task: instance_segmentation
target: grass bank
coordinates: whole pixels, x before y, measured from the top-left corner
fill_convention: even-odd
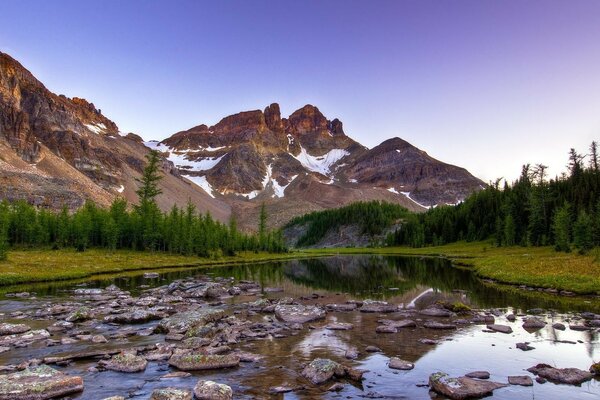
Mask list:
[[[600,294],[600,254],[597,249],[587,255],[557,252],[552,247],[497,247],[485,242],[460,242],[442,246],[419,248],[400,247],[380,248],[353,248],[308,250],[313,254],[369,254],[440,256],[451,259],[454,263],[472,268],[479,276],[505,283],[570,291],[581,294]]]
[[[84,252],[77,252],[71,249],[55,250],[34,250],[10,250],[7,261],[0,261],[0,286],[26,283],[66,280],[86,278],[96,275],[142,270],[221,265],[230,265],[302,258],[307,256],[314,257],[320,255],[316,254],[308,255],[302,252],[278,254],[266,253],[242,252],[235,256],[212,259],[208,259],[191,256],[174,255],[160,252],[140,252],[125,250],[111,252],[100,249],[91,249]]]

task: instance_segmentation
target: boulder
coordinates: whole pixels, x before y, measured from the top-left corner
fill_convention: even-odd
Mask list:
[[[106,316],[103,320],[107,323],[130,324],[137,324],[144,323],[149,321],[161,319],[164,315],[155,311],[146,310],[142,309],[134,309],[134,310],[127,312],[119,314],[110,315]]]
[[[165,388],[160,388],[153,391],[151,395],[150,400],[192,400],[193,398],[192,391],[188,389],[182,389],[170,387]]]
[[[438,372],[430,375],[429,380],[430,388],[436,392],[445,396],[453,400],[461,400],[471,398],[476,398],[490,395],[494,390],[508,386],[505,384],[491,381],[487,381],[464,377],[453,378],[442,372]]]
[[[195,386],[193,391],[196,399],[201,400],[229,400],[233,399],[233,392],[230,386],[224,384],[220,384],[213,381],[205,380],[199,380]]]
[[[320,384],[329,380],[335,376],[339,377],[343,377],[345,373],[343,366],[338,363],[328,359],[316,359],[306,366],[302,372],[302,376],[309,380],[315,384]]]
[[[594,376],[591,372],[586,371],[575,368],[555,368],[546,364],[539,364],[526,370],[540,377],[548,380],[554,382],[568,384],[577,385],[589,380]]]
[[[68,322],[80,322],[92,319],[94,316],[90,308],[86,307],[80,307],[80,308],[73,312],[68,315],[65,319]]]
[[[205,354],[197,352],[192,352],[186,353],[173,354],[169,359],[168,364],[184,371],[204,370],[228,368],[237,367],[240,362],[240,357],[233,354],[224,355],[216,354]]]
[[[1,323],[0,326],[0,335],[2,336],[7,335],[11,335],[23,333],[28,331],[32,328],[24,324]]]
[[[225,312],[221,309],[210,307],[209,307],[191,311],[176,313],[162,320],[158,325],[156,329],[159,332],[170,333],[184,333],[193,327],[202,326],[209,322],[217,321],[225,317]]]
[[[119,372],[132,373],[145,371],[148,363],[146,359],[142,357],[138,356],[133,353],[129,352],[122,352],[122,353],[114,355],[110,360],[106,361],[101,361],[101,365],[106,369]]]
[[[414,368],[414,364],[410,362],[401,359],[397,357],[392,357],[388,363],[388,367],[392,369],[405,370],[411,370]]]
[[[546,322],[538,318],[534,317],[530,317],[525,319],[523,325],[522,325],[524,329],[530,332],[536,331],[546,326]]]
[[[533,386],[533,382],[530,376],[509,376],[508,379],[509,384],[513,385],[528,386]]]
[[[277,305],[275,308],[275,313],[276,317],[285,322],[290,323],[304,323],[322,319],[324,319],[326,315],[326,311],[320,308],[315,306],[293,305]]]
[[[510,326],[498,324],[489,324],[491,325],[487,325],[487,328],[493,331],[502,333],[507,334],[509,334],[513,332],[512,328]]]
[[[27,368],[22,371],[0,376],[0,400],[40,400],[66,396],[83,391],[84,387],[82,378],[78,376],[70,376],[45,365],[41,365],[35,367]]]

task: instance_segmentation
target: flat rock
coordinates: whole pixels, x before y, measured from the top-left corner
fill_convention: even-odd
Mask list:
[[[174,333],[184,333],[193,327],[196,327],[200,325],[204,325],[209,322],[217,321],[225,317],[225,313],[222,309],[210,307],[200,309],[191,311],[176,313],[162,320],[157,327],[157,331],[171,334]]]
[[[555,323],[551,326],[555,329],[558,330],[564,330],[562,331],[566,330],[566,326],[564,324],[560,323]]]
[[[205,370],[237,367],[240,362],[240,357],[233,354],[222,355],[218,354],[210,354],[196,353],[192,352],[192,353],[173,354],[167,363],[172,366],[184,371]]]
[[[487,371],[473,371],[475,372],[471,372],[465,375],[465,377],[479,379],[489,379],[490,377],[490,373]]]
[[[493,331],[502,333],[507,334],[509,334],[513,332],[512,328],[510,326],[498,324],[490,324],[486,326],[488,327],[487,328]]]
[[[192,391],[188,389],[172,388],[174,387],[168,387],[166,388],[160,388],[153,391],[151,395],[150,400],[192,400],[193,398]]]
[[[429,380],[430,388],[436,392],[454,400],[461,400],[471,398],[477,398],[492,394],[493,391],[499,388],[505,387],[508,385],[497,382],[473,379],[474,378],[463,377],[453,378],[442,372],[438,372],[430,375]]]
[[[410,362],[401,359],[397,357],[392,357],[388,363],[388,367],[392,369],[405,370],[411,370],[414,368],[414,364]]]
[[[419,314],[426,316],[435,317],[449,317],[453,314],[452,313],[446,309],[440,308],[431,307],[431,308],[424,309],[419,311]]]
[[[326,382],[335,376],[341,377],[345,375],[344,367],[338,363],[328,359],[315,359],[304,368],[302,372],[302,376],[309,380],[314,384],[320,384]]]
[[[4,346],[16,343],[17,342],[31,342],[48,339],[51,335],[48,331],[44,329],[38,330],[32,330],[21,334],[7,335],[0,337],[0,346]]]
[[[509,376],[508,379],[509,384],[513,385],[528,386],[533,386],[533,382],[530,376]]]
[[[41,365],[35,367],[27,368],[22,371],[0,376],[0,400],[40,400],[66,396],[83,391],[84,387],[82,378],[78,376],[70,376],[45,365]]]
[[[118,354],[114,355],[110,360],[101,362],[101,365],[105,368],[109,370],[120,372],[130,373],[141,372],[145,370],[148,363],[146,359],[129,352],[125,352]]]
[[[567,384],[578,385],[593,378],[593,373],[575,368],[555,368],[546,364],[539,364],[526,370],[532,373],[550,381]]]
[[[326,315],[326,311],[320,308],[315,306],[293,305],[277,305],[275,308],[275,313],[276,317],[285,322],[290,323],[304,323],[324,319]]]
[[[231,387],[227,385],[218,383],[208,380],[199,380],[195,386],[193,391],[196,399],[201,400],[229,400],[233,399],[233,392]]]
[[[529,344],[525,342],[526,343],[518,343],[516,344],[516,348],[521,350],[524,351],[529,351],[535,349],[535,347],[529,346]]]
[[[110,315],[106,316],[103,320],[107,323],[130,324],[139,324],[160,319],[164,316],[162,314],[154,311],[145,310],[141,309],[136,309],[132,311],[119,314]]]
[[[1,323],[0,326],[0,335],[4,336],[5,335],[10,335],[23,333],[28,331],[32,329],[28,325],[22,324]]]
[[[538,318],[534,317],[529,317],[524,320],[524,322],[522,326],[525,330],[530,331],[530,332],[538,330],[546,326],[546,322]]]
[[[359,310],[360,312],[369,313],[389,313],[398,311],[397,305],[391,304],[387,302],[383,301],[368,300],[364,300],[362,305]]]

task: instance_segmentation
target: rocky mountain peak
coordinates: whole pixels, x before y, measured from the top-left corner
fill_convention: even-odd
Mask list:
[[[292,113],[289,117],[288,120],[291,130],[300,134],[310,133],[327,130],[329,123],[325,116],[322,114],[318,108],[312,105],[308,104]]]
[[[283,123],[281,116],[279,104],[273,103],[266,107],[264,111],[265,120],[268,128],[273,131],[277,132],[281,132],[284,128]]]

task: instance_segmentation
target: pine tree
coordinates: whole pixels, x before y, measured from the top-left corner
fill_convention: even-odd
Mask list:
[[[555,247],[557,251],[561,251],[570,252],[570,228],[571,223],[570,210],[570,205],[566,203],[557,210],[553,218],[552,231],[553,229]]]
[[[260,211],[259,220],[259,230],[258,228],[259,241],[260,245],[263,249],[264,250],[266,245],[267,233],[267,215],[266,208],[264,203],[262,203]]]
[[[503,230],[504,236],[504,242],[506,246],[512,246],[516,244],[516,228],[515,223],[513,218],[510,214],[506,216],[504,222],[504,226]]]
[[[159,169],[160,157],[157,151],[152,150],[146,157],[147,164],[143,171],[141,179],[137,180],[141,185],[136,192],[140,203],[135,207],[140,217],[140,222],[142,226],[142,244],[145,249],[153,250],[157,249],[159,236],[159,226],[161,213],[156,202],[156,197],[162,193],[159,187],[159,183],[162,178]]]
[[[573,227],[573,239],[575,247],[583,254],[590,250],[593,246],[593,232],[592,221],[589,217],[588,214],[583,211],[580,212],[576,221]]]

